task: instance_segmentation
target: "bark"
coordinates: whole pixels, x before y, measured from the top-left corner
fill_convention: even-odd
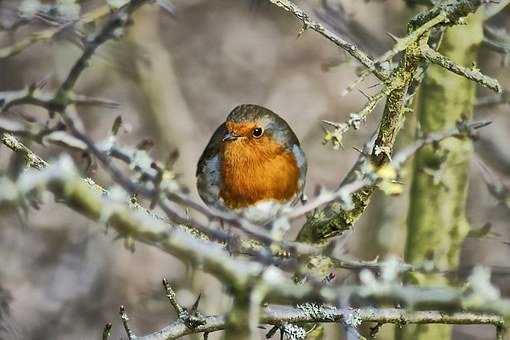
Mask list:
[[[418,264],[431,259],[439,269],[451,270],[458,266],[461,246],[469,230],[469,226],[465,214],[468,185],[469,165],[472,153],[472,144],[470,140],[449,139],[438,146],[428,146],[418,152],[415,159],[408,220],[408,231],[405,254],[405,259],[412,264]],[[475,100],[475,83],[437,66],[430,66],[419,95],[417,116],[422,133],[440,130],[454,126],[456,122],[463,117],[471,118],[473,114],[473,107]],[[469,67],[476,59],[477,49],[483,38],[481,14],[476,14],[469,17],[467,26],[456,26],[448,29],[439,52],[458,63]],[[414,327],[408,327],[399,334],[400,339],[450,339],[451,327],[444,325],[421,325]],[[437,275],[412,275],[407,280],[424,285],[445,283],[445,279]]]

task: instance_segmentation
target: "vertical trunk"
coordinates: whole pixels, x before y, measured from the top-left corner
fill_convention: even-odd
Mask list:
[[[249,297],[245,295],[241,296],[235,296],[233,306],[228,315],[227,324],[223,338],[223,340],[253,340],[252,336],[254,336],[251,331],[249,326],[250,322],[250,304]]]
[[[228,314],[227,323],[224,335],[222,340],[255,340],[260,338],[258,330],[259,320],[259,313],[260,307],[265,295],[264,289],[256,287],[250,287],[247,283],[244,288],[233,289],[234,300],[232,308]]]
[[[417,153],[415,160],[408,218],[408,233],[405,254],[406,261],[416,264],[431,260],[442,270],[455,269],[458,265],[461,246],[469,229],[465,214],[469,166],[473,146],[469,140],[447,139],[438,147],[431,146],[424,148]],[[475,84],[465,78],[456,75],[437,66],[430,66],[420,92],[417,112],[419,124],[424,133],[451,128],[462,117],[472,118],[475,96]],[[482,15],[477,14],[469,16],[467,26],[456,26],[448,29],[444,36],[440,52],[460,64],[468,66],[475,62],[477,49],[482,40]],[[422,325],[414,327],[408,327],[400,333],[400,339],[449,339],[451,330],[449,326],[441,325]],[[412,283],[428,285],[444,283],[445,279],[438,275],[414,275],[408,278]]]

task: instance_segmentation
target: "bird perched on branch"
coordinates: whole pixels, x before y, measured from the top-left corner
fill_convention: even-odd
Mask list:
[[[302,197],[307,168],[306,158],[295,134],[285,120],[270,110],[261,106],[244,104],[236,107],[214,133],[199,160],[196,175],[199,195],[208,206],[224,211],[232,212],[260,224],[266,223],[284,208],[293,205]]]

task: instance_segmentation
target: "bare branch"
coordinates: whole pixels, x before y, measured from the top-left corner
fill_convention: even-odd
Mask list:
[[[0,141],[6,146],[14,152],[22,154],[28,167],[34,168],[39,170],[44,168],[48,166],[48,163],[33,152],[12,135],[7,133],[0,133]]]
[[[112,323],[109,322],[105,324],[102,337],[102,340],[108,340],[111,335],[111,333]]]
[[[370,70],[375,76],[381,80],[384,80],[388,78],[388,72],[378,67],[374,61],[354,44],[349,42],[338,36],[334,33],[321,25],[320,23],[313,21],[307,13],[288,0],[269,0],[270,2],[279,7],[292,14],[303,22],[303,30],[311,29],[322,35],[349,54]]]
[[[427,46],[421,45],[423,55],[427,60],[448,70],[461,76],[463,76],[483,86],[491,89],[499,93],[502,93],[502,88],[497,80],[484,75],[475,68],[469,69],[458,64],[437,52]]]
[[[397,67],[393,69],[387,81],[395,87],[388,94],[385,108],[378,129],[378,133],[373,148],[369,151],[371,160],[377,167],[390,162],[396,137],[402,125],[407,110],[408,90],[412,92],[416,89],[415,84],[419,84],[419,80],[415,81],[417,71],[423,70],[424,48],[443,62],[443,57],[428,46],[430,31],[425,31],[418,40],[410,39],[410,43],[405,49],[402,57]],[[349,229],[363,214],[375,189],[369,186],[353,194],[352,198],[354,209],[346,210],[337,202],[331,202],[317,210],[310,216],[298,235],[298,240],[316,243],[322,242]],[[458,1],[451,0],[442,2],[430,10],[419,13],[409,22],[409,32],[418,29],[429,21],[439,16],[443,19],[445,15],[449,24],[456,24],[462,22],[463,18],[469,14],[476,11],[483,3],[479,0],[468,0]],[[479,81],[499,91],[500,87],[496,80],[485,76],[477,71],[467,70],[460,65],[449,67],[454,71],[458,71],[472,80]],[[353,181],[358,175],[365,162],[361,160],[354,165],[341,183],[347,183]]]
[[[27,48],[38,42],[46,42],[56,37],[58,34],[72,26],[87,24],[94,22],[111,13],[111,8],[107,5],[103,5],[85,14],[81,19],[76,22],[69,24],[68,23],[30,34],[28,37],[21,40],[10,46],[4,47],[0,49],[0,59],[8,58],[22,52]]]
[[[129,319],[126,313],[125,308],[126,307],[122,306],[120,308],[120,316],[126,333],[128,338],[128,340],[134,340],[137,338],[133,332],[131,330],[128,323]]]
[[[325,323],[356,320],[355,323],[376,322],[381,325],[389,323],[400,325],[411,324],[432,324],[436,323],[464,325],[473,324],[482,324],[493,325],[499,329],[504,323],[504,319],[500,316],[492,314],[465,312],[413,311],[395,308],[364,308],[354,309],[350,308],[340,309],[329,306],[297,307],[278,305],[270,305],[262,310],[261,314],[260,323],[274,325],[312,323],[320,322]],[[225,329],[226,321],[226,316],[207,316],[205,324],[193,329],[188,328],[183,322],[177,321],[157,332],[144,336],[138,337],[139,340],[169,340],[192,334],[217,331]],[[314,313],[309,312],[314,307]]]

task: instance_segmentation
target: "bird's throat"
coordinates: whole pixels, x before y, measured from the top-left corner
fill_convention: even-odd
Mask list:
[[[285,149],[268,137],[263,137],[263,139],[254,141],[245,140],[223,143],[220,153],[221,179],[220,196],[229,208],[234,209],[246,207],[265,200],[274,200],[282,202],[286,202],[294,198],[298,190],[299,169],[293,153]]]

